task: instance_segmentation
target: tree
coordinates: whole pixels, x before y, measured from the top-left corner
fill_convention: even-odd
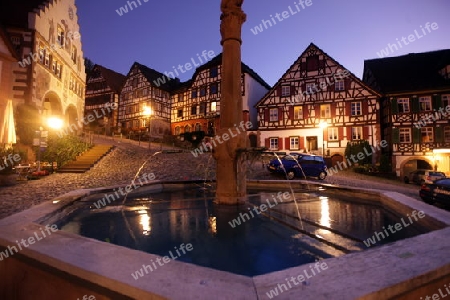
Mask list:
[[[85,57],[84,59],[85,71],[87,76],[87,80],[89,78],[92,72],[95,65],[95,63],[91,60],[89,58]]]

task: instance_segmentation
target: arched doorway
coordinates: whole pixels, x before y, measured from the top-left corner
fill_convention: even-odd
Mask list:
[[[52,116],[63,117],[63,111],[60,98],[59,97],[55,92],[47,92],[43,99],[42,112],[42,116],[43,118],[47,118]]]
[[[82,130],[82,126],[78,121],[78,116],[76,107],[73,105],[69,105],[66,110],[64,118],[64,126],[66,126],[72,128],[76,127],[78,130]]]
[[[433,168],[432,162],[426,159],[422,158],[412,158],[403,163],[401,169],[403,176],[407,176],[409,173],[418,169],[427,169],[432,170]]]

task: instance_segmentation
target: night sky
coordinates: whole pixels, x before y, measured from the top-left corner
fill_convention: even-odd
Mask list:
[[[446,0],[348,0],[342,1],[330,0],[244,0],[243,10],[248,15],[242,30],[242,59],[272,86],[277,81],[312,41],[315,44],[361,79],[364,59],[379,58],[378,54],[383,49],[387,50],[387,56],[396,56],[417,52],[450,49],[450,1]],[[76,0],[81,31],[84,55],[97,63],[126,75],[134,60],[160,72],[171,71],[173,66],[184,65],[193,59],[198,63],[197,53],[212,51],[216,54],[221,53],[220,36],[220,0],[192,0],[188,1],[172,0],[159,1],[153,0],[134,0],[138,7],[131,10],[126,0],[110,0],[106,1]],[[183,73],[179,78],[183,81],[190,79],[194,70]],[[261,25],[263,30],[257,34],[253,33],[255,27]],[[126,5],[128,12],[120,11],[121,15],[116,11]],[[427,22],[436,24],[425,29]],[[267,30],[262,24],[262,20],[266,21]],[[391,44],[391,49],[387,48],[389,43],[396,45],[397,49]]]

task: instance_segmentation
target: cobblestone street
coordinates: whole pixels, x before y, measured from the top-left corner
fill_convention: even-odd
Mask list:
[[[195,158],[189,151],[171,154],[158,154],[153,157],[150,156],[161,148],[159,144],[153,144],[149,152],[147,143],[143,143],[139,146],[137,142],[125,140],[120,141],[101,138],[97,138],[96,143],[112,143],[117,147],[86,173],[56,173],[37,180],[20,181],[14,186],[0,187],[0,219],[29,208],[34,205],[50,200],[60,195],[76,189],[101,187],[122,184],[128,184],[145,161],[149,160],[140,173],[155,173],[155,180],[196,180],[215,179],[215,162],[210,153],[206,153]],[[325,179],[324,183],[336,184],[345,186],[362,187],[396,191],[417,199],[419,187],[415,185],[407,185],[401,182],[371,176],[367,176],[347,171],[343,171]],[[260,161],[255,161],[248,171],[248,179],[282,179],[282,177],[273,175],[267,172]],[[170,149],[170,147],[163,147],[163,149]]]

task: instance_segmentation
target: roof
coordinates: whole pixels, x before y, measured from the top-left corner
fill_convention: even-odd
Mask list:
[[[179,79],[177,78],[171,78],[167,76],[166,75],[146,66],[141,64],[135,61],[130,69],[130,72],[136,65],[142,73],[153,86],[155,82],[161,82],[162,79],[165,83],[158,85],[158,87],[166,91],[170,92],[175,89],[179,87],[180,83]]]
[[[105,80],[110,88],[116,93],[120,93],[121,90],[126,80],[126,76],[120,73],[114,71],[105,67],[96,64],[94,67],[94,70],[97,69]]]
[[[254,106],[254,107],[258,107],[258,106],[263,104],[265,100],[269,97],[275,88],[282,84],[283,80],[293,67],[298,64],[302,57],[312,49],[310,48],[315,48],[326,56],[330,60],[334,62],[339,68],[348,71],[349,75],[348,77],[358,82],[362,86],[368,90],[376,95],[380,96],[379,92],[369,85],[361,80],[353,73],[338,62],[327,53],[313,43],[310,43],[309,45],[300,55],[294,62],[285,72],[279,79],[276,83]]]
[[[380,92],[385,93],[389,93],[410,92],[424,90],[433,90],[445,88],[450,88],[450,81],[439,74],[439,70],[450,64],[450,49],[419,53],[413,53],[401,56],[377,59],[365,60],[364,65],[364,74],[371,74]],[[365,81],[370,78],[364,78]]]
[[[28,13],[33,11],[41,6],[48,6],[48,3],[54,1],[32,0],[2,0],[0,3],[0,19],[3,24],[7,26],[14,26],[24,28],[28,28]]]

